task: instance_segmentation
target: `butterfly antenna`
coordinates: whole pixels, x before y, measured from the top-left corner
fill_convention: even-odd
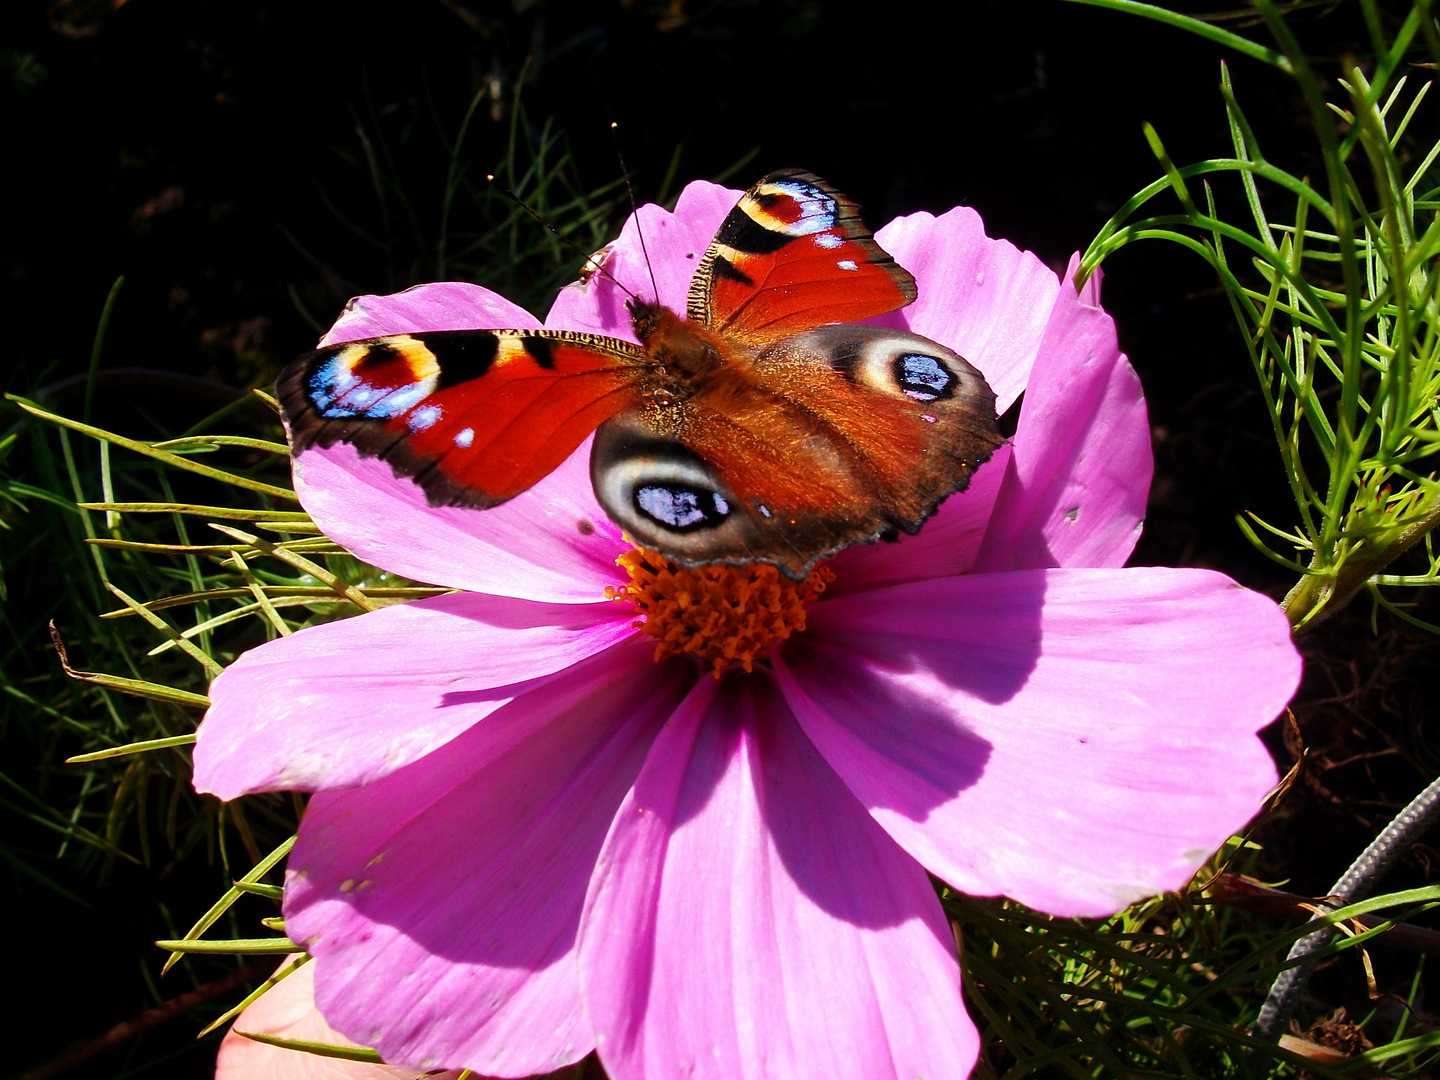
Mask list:
[[[625,164],[618,132],[618,123],[612,122],[610,126],[617,158],[632,209],[643,257],[652,283],[656,304],[660,303],[659,291],[652,264],[649,258],[638,213],[638,208],[631,180],[631,176]]]
[[[509,188],[496,182],[495,174],[487,174],[486,179],[502,194],[519,208],[550,232],[563,245],[581,255],[583,259],[582,273],[586,270],[602,275],[633,300],[639,301],[639,297],[599,263],[594,261],[598,253],[590,253],[574,241],[560,233],[559,229],[527,204]]]

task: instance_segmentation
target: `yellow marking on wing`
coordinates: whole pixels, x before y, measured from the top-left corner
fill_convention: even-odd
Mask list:
[[[372,359],[380,363],[390,363],[397,359],[405,364],[414,382],[421,382],[439,374],[439,365],[431,350],[418,340],[407,336],[398,336],[386,340],[384,344],[389,351],[383,354],[375,345],[364,342],[356,342],[342,345],[335,355],[335,363],[341,368],[352,373],[367,361]]]
[[[423,342],[407,336],[392,339],[390,346],[404,360],[416,382],[421,382],[439,375],[440,367],[434,354]]]
[[[754,257],[749,253],[741,251],[735,248],[715,241],[712,245],[712,250],[717,257],[724,259],[733,266],[737,266]]]
[[[738,203],[738,208],[759,225],[770,231],[787,232],[793,224],[783,220],[766,209],[758,200],[747,195]],[[781,194],[794,199],[792,194],[773,187],[760,190],[759,194]]]
[[[494,365],[501,365],[524,362],[533,365],[535,361],[525,348],[524,339],[517,336],[498,335],[499,345]]]
[[[342,369],[348,372],[353,372],[354,367],[371,352],[369,346],[356,343],[343,345],[335,355],[335,362],[337,369]]]

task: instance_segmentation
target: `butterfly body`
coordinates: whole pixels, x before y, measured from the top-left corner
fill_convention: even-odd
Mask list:
[[[434,504],[488,507],[503,502],[548,474],[594,430],[590,477],[602,507],[634,540],[684,564],[770,562],[797,579],[829,553],[897,531],[913,533],[1000,443],[992,394],[980,373],[950,349],[914,334],[852,323],[903,306],[915,297],[914,280],[878,247],[845,198],[810,174],[786,171],[769,175],[749,191],[724,222],[694,275],[684,317],[656,302],[634,299],[628,304],[638,345],[610,337],[555,330],[485,330],[420,333],[333,346],[297,360],[276,382],[294,450],[347,442],[415,480]]]

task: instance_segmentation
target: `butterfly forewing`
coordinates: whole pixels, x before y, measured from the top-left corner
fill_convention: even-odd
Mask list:
[[[796,169],[773,172],[750,189],[724,220],[694,276],[686,303],[689,320],[756,346],[767,346],[792,334],[826,324],[854,322],[900,308],[916,298],[914,278],[877,245],[859,217],[857,206],[816,176]]]
[[[632,386],[645,370],[645,353],[629,343],[596,335],[544,330],[469,330],[408,334],[331,346],[296,360],[276,381],[294,452],[345,441],[366,456],[380,457],[420,485],[433,505],[493,506],[529,488],[559,465],[594,429],[633,400]]]

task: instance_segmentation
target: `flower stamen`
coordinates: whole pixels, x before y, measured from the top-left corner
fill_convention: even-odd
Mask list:
[[[615,560],[630,576],[629,584],[606,587],[606,598],[629,601],[645,616],[636,626],[657,639],[654,660],[690,652],[712,667],[715,678],[734,665],[750,673],[755,660],[764,658],[772,644],[806,628],[806,606],[823,592],[836,575],[827,567],[818,565],[803,582],[794,582],[771,564],[719,565],[685,568],[648,549],[636,547]]]

